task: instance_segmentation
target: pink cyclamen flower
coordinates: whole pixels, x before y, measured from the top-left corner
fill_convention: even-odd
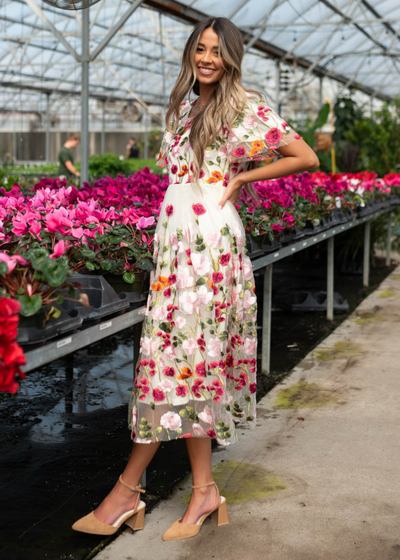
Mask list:
[[[142,216],[138,221],[136,225],[138,229],[143,229],[149,227],[153,225],[155,220],[153,216],[146,218]]]
[[[66,245],[64,241],[65,240],[61,240],[57,242],[54,247],[53,252],[50,256],[51,259],[57,258],[63,255],[64,255],[66,249]]]

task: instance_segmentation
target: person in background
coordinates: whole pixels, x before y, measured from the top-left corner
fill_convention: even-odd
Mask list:
[[[135,138],[130,138],[127,146],[126,151],[127,158],[139,158],[139,149],[136,142]]]
[[[74,176],[79,177],[80,175],[79,171],[74,167],[74,160],[72,151],[80,142],[80,135],[77,133],[70,133],[67,140],[61,149],[58,156],[59,164],[59,175],[63,175],[69,178]]]

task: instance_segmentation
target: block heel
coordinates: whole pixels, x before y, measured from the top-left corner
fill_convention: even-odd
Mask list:
[[[229,524],[229,520],[225,498],[221,497],[222,500],[224,500],[218,508],[211,515],[211,521],[218,525],[219,526]]]
[[[135,514],[125,521],[125,524],[129,526],[133,531],[142,530],[144,527],[145,507],[142,507],[144,508],[138,510]]]

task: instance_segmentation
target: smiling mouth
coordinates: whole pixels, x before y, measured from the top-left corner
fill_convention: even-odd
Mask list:
[[[205,76],[211,76],[215,71],[216,70],[202,67],[198,67],[200,74],[204,75]]]

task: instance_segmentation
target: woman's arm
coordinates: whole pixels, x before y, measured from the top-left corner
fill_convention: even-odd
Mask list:
[[[222,208],[228,199],[234,204],[240,195],[240,189],[244,184],[249,183],[282,177],[316,168],[319,166],[319,160],[313,149],[303,140],[298,140],[290,143],[289,145],[283,146],[277,150],[284,157],[268,165],[247,171],[241,173],[233,178],[228,184],[224,194],[219,204]]]

